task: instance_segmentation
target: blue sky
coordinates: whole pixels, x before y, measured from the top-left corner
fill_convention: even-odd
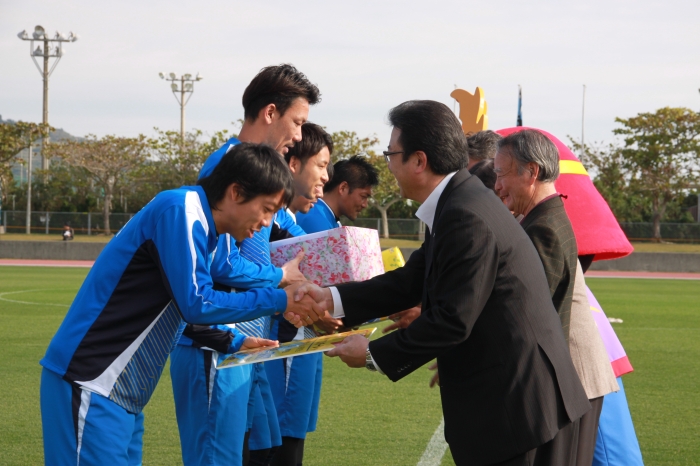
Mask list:
[[[311,110],[310,119],[332,130],[355,130],[361,135],[378,134],[384,146],[388,141],[387,110],[408,99],[433,99],[454,106],[449,95],[455,84],[470,91],[479,85],[486,91],[491,130],[515,125],[518,83],[523,86],[525,125],[546,129],[564,140],[567,135],[580,136],[582,85],[587,84],[586,115],[586,140],[611,141],[615,117],[628,117],[665,106],[683,106],[700,110],[700,2],[671,0],[662,2],[647,1],[529,2],[363,1],[344,2],[322,1],[287,2],[277,1],[123,1],[117,2],[0,0],[0,113],[3,118],[41,121],[41,78],[29,56],[29,45],[15,36],[23,28],[30,32],[39,23],[49,31],[76,32],[81,40],[65,46],[66,53],[50,80],[50,123],[74,134],[120,135],[153,134],[152,128],[179,129],[179,110],[167,83],[158,78],[158,72],[201,73],[205,80],[195,84],[195,92],[187,108],[187,127],[213,132],[242,117],[240,98],[246,85],[261,67],[289,61],[302,70],[322,89],[323,102]]]

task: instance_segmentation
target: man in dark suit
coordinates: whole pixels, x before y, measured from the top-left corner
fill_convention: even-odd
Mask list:
[[[557,434],[591,408],[569,357],[560,322],[553,306],[541,262],[529,238],[496,196],[464,168],[467,163],[465,140],[459,122],[448,107],[435,101],[408,101],[391,110],[389,117],[393,127],[389,148],[384,154],[404,196],[422,204],[416,215],[427,224],[426,240],[403,267],[362,283],[350,283],[322,290],[307,286],[302,291],[322,294],[337,317],[342,317],[348,327],[423,303],[421,315],[409,326],[369,343],[364,337],[349,337],[328,354],[339,357],[350,366],[378,370],[395,382],[436,357],[438,361],[446,437],[456,464],[561,465],[572,464],[562,451],[574,438],[570,432],[563,439]]]

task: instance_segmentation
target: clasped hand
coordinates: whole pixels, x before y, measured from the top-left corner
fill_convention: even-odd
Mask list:
[[[310,325],[326,315],[326,311],[332,306],[326,298],[324,290],[310,282],[303,282],[287,286],[284,290],[287,295],[287,307],[283,317],[297,328]]]

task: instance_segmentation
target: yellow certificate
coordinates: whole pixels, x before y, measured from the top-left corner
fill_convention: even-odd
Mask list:
[[[223,369],[247,364],[263,362],[278,359],[320,352],[328,351],[334,348],[336,343],[340,342],[350,335],[362,335],[369,338],[377,327],[354,330],[342,333],[327,335],[305,340],[294,340],[289,342],[283,343],[279,347],[271,348],[259,348],[239,351],[230,355],[221,363],[217,367],[217,369]]]

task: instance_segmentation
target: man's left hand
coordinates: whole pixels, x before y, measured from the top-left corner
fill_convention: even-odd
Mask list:
[[[272,340],[255,337],[247,337],[244,341],[240,349],[245,350],[257,348],[262,347],[279,347],[279,342],[275,340]]]
[[[361,335],[351,335],[336,345],[336,347],[325,354],[331,357],[340,357],[340,359],[350,367],[355,368],[365,367],[367,347],[368,349],[369,340]]]
[[[387,333],[393,330],[398,329],[404,329],[408,327],[414,320],[420,316],[421,312],[421,304],[412,308],[390,315],[389,318],[394,322],[383,329],[381,333]]]
[[[342,320],[331,317],[327,311],[326,314],[314,323],[314,330],[318,330],[320,334],[331,334],[336,333],[343,324]]]
[[[429,369],[435,371],[429,383],[429,387],[432,388],[436,385],[440,386],[438,367],[438,363],[436,362],[429,366]]]

